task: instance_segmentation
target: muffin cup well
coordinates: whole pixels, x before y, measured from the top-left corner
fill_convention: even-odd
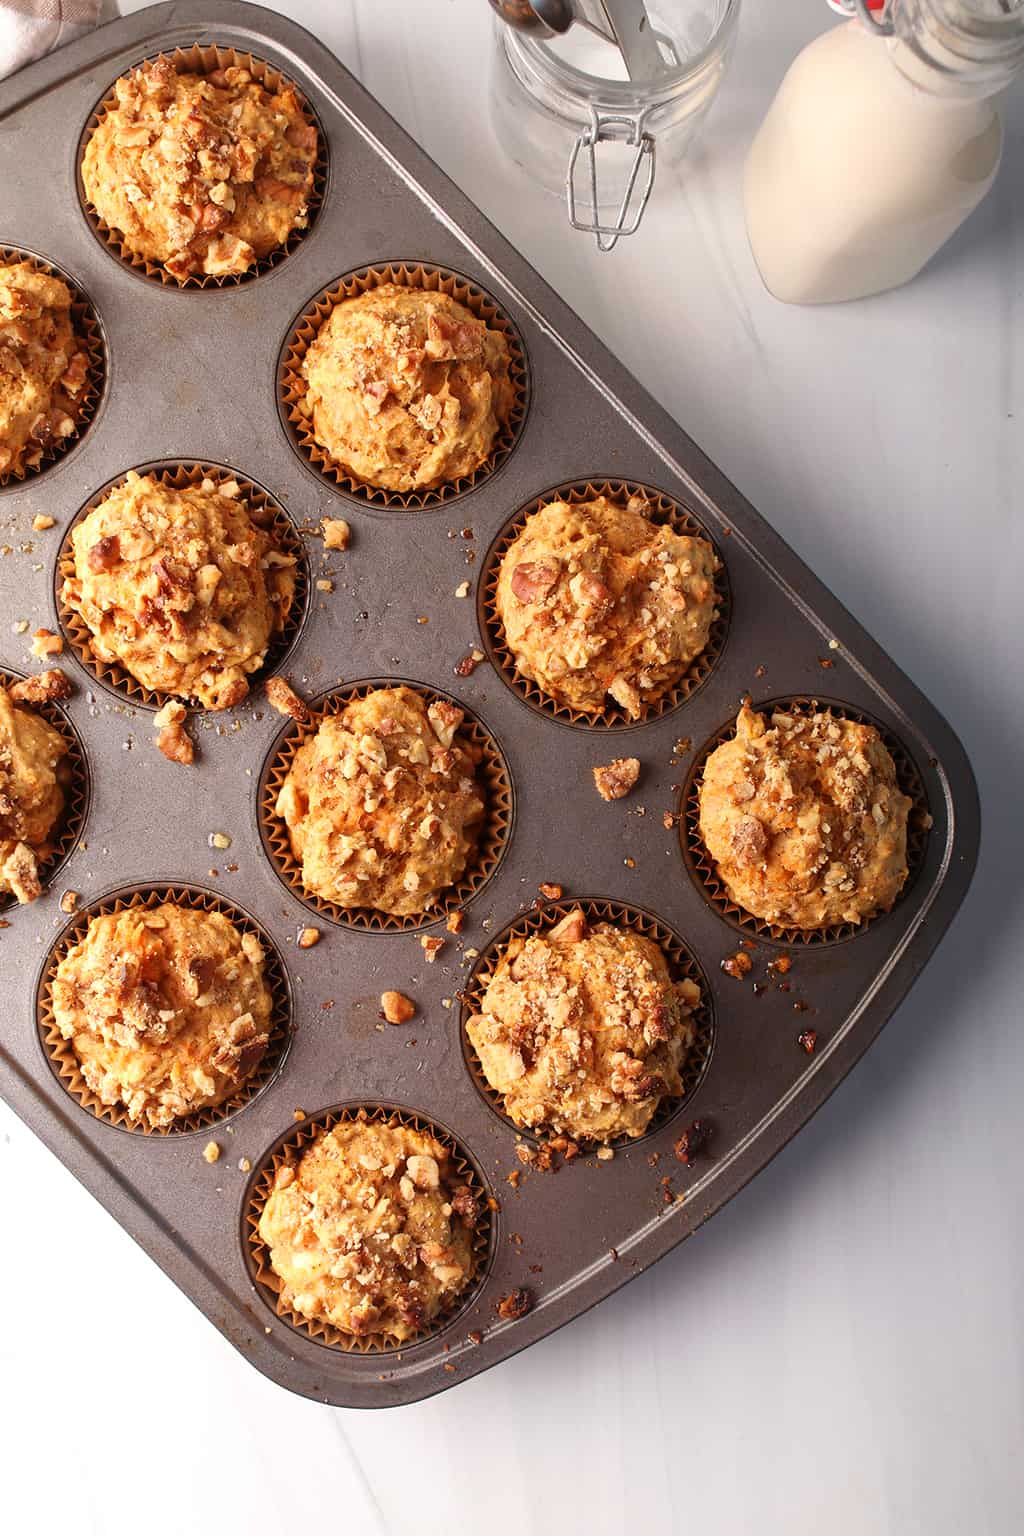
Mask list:
[[[96,414],[105,386],[107,369],[105,343],[98,315],[93,303],[68,272],[31,251],[18,247],[0,245],[0,267],[27,260],[36,271],[65,282],[72,295],[71,316],[74,332],[88,356],[88,371],[81,397],[68,412],[75,424],[74,431],[66,438],[39,450],[38,462],[14,470],[0,471],[0,490],[15,486],[42,473],[67,455],[82,439]]]
[[[307,204],[307,227],[293,230],[285,242],[268,255],[257,259],[244,273],[216,275],[200,273],[177,279],[160,264],[128,249],[121,231],[107,225],[86,197],[81,170],[85,148],[102,119],[118,105],[113,83],[94,108],[81,132],[76,157],[76,185],[80,207],[95,236],[113,256],[141,276],[171,288],[205,289],[229,287],[253,280],[280,264],[310,232],[325,195],[328,176],[328,148],[323,126],[307,98],[288,77],[263,60],[229,47],[196,44],[189,48],[144,55],[123,73],[165,57],[171,61],[177,73],[205,74],[231,66],[247,68],[255,80],[274,93],[289,84],[295,89],[304,120],[318,131],[318,151],[313,173],[313,184]]]
[[[40,879],[44,886],[51,886],[78,845],[84,829],[90,798],[90,776],[85,747],[75,728],[57,702],[47,701],[21,706],[36,714],[58,732],[66,746],[66,754],[58,776],[65,798],[65,806],[51,838],[52,851],[47,859],[38,861]],[[24,679],[25,674],[0,668],[0,688],[6,688]],[[0,893],[0,914],[19,905],[14,895]]]
[[[628,730],[642,726],[680,707],[702,687],[718,663],[726,642],[732,610],[730,578],[720,549],[703,525],[676,499],[650,486],[615,479],[571,481],[552,488],[520,509],[502,529],[485,556],[477,593],[478,623],[486,651],[499,676],[520,699],[536,711],[565,724],[581,728]],[[645,498],[650,506],[645,514],[654,524],[667,525],[680,535],[699,536],[712,545],[721,565],[715,579],[717,617],[712,622],[707,643],[702,652],[693,659],[677,683],[643,705],[640,715],[634,720],[607,694],[601,710],[585,711],[558,702],[538,684],[521,673],[506,640],[496,601],[501,561],[531,515],[552,502],[563,501],[572,505],[602,497],[624,505],[634,494]]]
[[[133,467],[141,475],[153,474],[164,487],[180,490],[209,479],[218,485],[231,481],[237,482],[257,525],[271,532],[281,552],[295,557],[295,591],[283,629],[271,638],[263,665],[250,676],[251,689],[280,669],[297,638],[307,614],[310,582],[306,551],[297,528],[280,502],[265,488],[225,465],[161,460]],[[74,554],[71,539],[72,530],[126,478],[126,471],[112,478],[99,488],[80,509],[67,528],[59,550],[54,573],[54,594],[59,625],[76,659],[102,685],[134,705],[154,711],[176,695],[146,688],[122,665],[101,660],[92,650],[92,633],[80,615],[64,603],[61,594],[65,578],[74,575]]]
[[[261,771],[258,791],[257,816],[264,848],[277,875],[296,898],[313,911],[339,926],[378,932],[412,932],[434,925],[471,901],[495,874],[511,838],[514,815],[514,792],[509,767],[494,737],[469,707],[458,698],[404,678],[364,679],[327,691],[308,705],[313,716],[311,724],[290,723],[271,747]],[[293,854],[287,825],[276,811],[277,797],[300,747],[314,735],[323,719],[341,713],[349,704],[375,690],[389,687],[408,687],[430,703],[442,700],[463,710],[465,719],[457,734],[481,755],[476,778],[486,794],[485,818],[476,853],[459,881],[439,895],[434,906],[422,913],[403,915],[385,913],[371,908],[346,908],[306,890],[300,864]]]
[[[445,504],[470,492],[505,462],[521,435],[529,405],[530,379],[524,344],[517,328],[490,295],[461,275],[449,269],[418,263],[389,263],[353,271],[319,293],[292,324],[278,362],[278,406],[284,428],[296,453],[313,471],[346,494],[386,510],[418,510]],[[389,283],[448,294],[491,328],[502,333],[508,345],[514,397],[508,420],[500,426],[489,455],[473,473],[431,489],[403,492],[377,487],[359,479],[334,461],[312,435],[312,423],[304,408],[306,385],[301,370],[308,349],[336,304]]]
[[[486,1278],[494,1248],[494,1212],[497,1208],[475,1163],[453,1134],[425,1116],[401,1107],[384,1104],[344,1104],[309,1116],[283,1134],[262,1157],[252,1174],[242,1205],[242,1244],[247,1268],[258,1294],[276,1317],[322,1345],[355,1353],[390,1353],[409,1349],[439,1333],[465,1311],[479,1293]],[[478,1200],[481,1215],[473,1234],[474,1272],[463,1291],[430,1324],[410,1338],[400,1342],[385,1334],[353,1336],[321,1320],[306,1318],[283,1303],[280,1296],[281,1281],[272,1267],[270,1252],[259,1232],[259,1221],[280,1167],[297,1161],[325,1134],[338,1125],[370,1122],[393,1128],[408,1127],[434,1136],[451,1154],[454,1178],[469,1185]]]
[[[832,944],[855,937],[889,914],[882,910],[856,924],[848,922],[811,929],[770,923],[751,914],[734,902],[725,889],[699,830],[699,796],[704,766],[712,751],[735,735],[735,716],[720,727],[695,755],[680,795],[679,812],[680,843],[685,865],[702,895],[729,924],[743,934],[787,946]],[[837,717],[876,728],[894,763],[898,787],[911,801],[907,830],[907,878],[890,911],[905,899],[924,860],[931,818],[922,778],[910,754],[898,739],[872,716],[830,699],[791,695],[751,705],[759,714],[779,710],[806,717],[825,710]]]
[[[278,1074],[290,1044],[292,1007],[287,973],[279,951],[264,929],[245,911],[204,888],[163,883],[132,887],[99,898],[77,911],[49,951],[37,987],[37,1025],[40,1042],[50,1068],[68,1094],[99,1121],[136,1134],[162,1136],[185,1134],[208,1129],[228,1119],[250,1103]],[[163,1126],[130,1119],[123,1104],[105,1105],[85,1082],[73,1044],[61,1036],[52,1007],[52,986],[58,966],[70,949],[83,938],[93,917],[134,909],[149,910],[168,900],[198,912],[220,912],[240,930],[254,934],[266,955],[265,978],[273,998],[267,1049],[257,1067],[229,1099]]]
[[[464,1060],[475,1087],[492,1110],[517,1136],[535,1144],[561,1132],[521,1126],[507,1113],[502,1095],[490,1085],[466,1028],[470,1017],[480,1012],[483,995],[511,940],[545,933],[571,911],[581,908],[590,924],[609,923],[629,930],[657,944],[667,958],[672,980],[690,979],[700,988],[701,998],[691,1017],[696,1035],[680,1066],[682,1093],[662,1098],[644,1133],[638,1137],[621,1136],[606,1144],[618,1148],[636,1147],[657,1133],[687,1105],[704,1079],[713,1053],[716,1027],[712,992],[702,969],[681,936],[651,912],[637,906],[612,899],[583,897],[546,902],[512,920],[493,938],[476,963],[460,994],[460,1033]],[[602,1143],[574,1137],[583,1150],[592,1150]]]

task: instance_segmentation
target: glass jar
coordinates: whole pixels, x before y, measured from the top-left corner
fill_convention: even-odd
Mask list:
[[[646,6],[667,68],[653,80],[630,81],[618,49],[579,25],[552,40],[510,28],[496,18],[493,78],[491,96],[493,121],[500,143],[523,169],[549,191],[565,197],[571,226],[594,234],[601,250],[610,250],[620,236],[635,232],[654,186],[656,161],[674,166],[682,160],[717,93],[735,42],[740,0],[654,0]]]

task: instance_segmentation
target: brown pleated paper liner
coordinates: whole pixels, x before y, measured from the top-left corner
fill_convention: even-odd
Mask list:
[[[203,889],[171,884],[137,886],[99,899],[82,908],[62,932],[47,957],[37,994],[38,1034],[52,1071],[66,1091],[83,1109],[105,1123],[137,1134],[163,1136],[195,1132],[216,1126],[251,1102],[275,1077],[285,1057],[291,1034],[291,999],[286,970],[278,950],[261,926],[240,908]],[[85,1082],[73,1044],[63,1038],[55,1020],[52,1003],[52,986],[57,968],[70,949],[84,937],[92,918],[129,909],[152,909],[167,901],[198,911],[223,913],[239,931],[253,933],[267,957],[264,975],[273,997],[267,1049],[257,1067],[228,1099],[164,1126],[131,1120],[123,1104],[105,1105]]]
[[[37,859],[41,884],[50,887],[79,843],[88,811],[90,792],[90,775],[85,748],[76,730],[57,702],[46,701],[32,704],[22,703],[17,706],[39,715],[61,736],[67,752],[57,771],[65,802],[62,814],[51,834],[47,857]],[[0,688],[7,688],[23,679],[24,674],[0,669]],[[8,893],[0,893],[0,914],[18,905],[15,897]]]
[[[382,508],[398,510],[418,510],[439,505],[469,493],[505,462],[521,435],[529,404],[530,382],[524,344],[517,328],[491,297],[467,279],[450,270],[429,265],[400,263],[369,267],[349,274],[316,296],[293,325],[284,346],[278,368],[279,411],[287,433],[298,456],[325,479],[345,493]],[[510,376],[514,391],[513,406],[506,421],[500,425],[489,455],[473,473],[434,488],[405,492],[377,487],[355,477],[334,461],[313,436],[312,421],[306,410],[306,383],[301,370],[308,349],[337,303],[389,283],[431,291],[443,291],[505,337],[510,353]]]
[[[570,912],[581,908],[589,924],[607,923],[629,930],[657,944],[667,958],[672,979],[678,981],[687,978],[699,986],[701,998],[691,1017],[695,1034],[694,1041],[680,1065],[681,1094],[663,1097],[642,1137],[617,1137],[609,1145],[624,1148],[636,1146],[653,1136],[681,1111],[704,1079],[714,1047],[715,1021],[711,991],[701,968],[680,936],[652,913],[631,904],[604,898],[562,898],[520,915],[496,935],[476,963],[460,995],[461,1003],[460,1030],[464,1060],[476,1088],[495,1113],[520,1137],[533,1142],[545,1139],[550,1133],[521,1126],[506,1113],[503,1096],[490,1085],[466,1028],[469,1019],[481,1011],[482,999],[496,969],[511,940],[547,932]],[[585,1151],[598,1144],[574,1137]]]
[[[718,663],[725,645],[731,616],[731,593],[727,570],[720,551],[704,527],[675,499],[654,488],[631,482],[598,479],[569,482],[544,493],[518,511],[502,531],[486,555],[478,588],[478,622],[488,655],[502,679],[533,710],[564,723],[583,728],[630,729],[646,724],[679,707],[702,687]],[[655,524],[667,525],[680,535],[698,536],[713,544],[721,565],[715,579],[717,612],[705,648],[689,665],[676,684],[644,702],[639,718],[631,719],[620,705],[607,694],[601,710],[585,711],[559,702],[520,670],[508,645],[495,601],[502,560],[531,515],[552,502],[563,501],[572,505],[602,497],[624,506],[633,495],[645,497],[649,505],[644,515]]]
[[[272,534],[276,547],[284,554],[295,557],[295,591],[283,628],[271,637],[263,665],[249,676],[250,692],[280,668],[295,641],[305,619],[309,593],[309,573],[305,549],[297,529],[282,505],[265,489],[227,466],[194,462],[158,461],[134,467],[139,475],[153,474],[164,487],[180,490],[209,478],[216,486],[235,481],[255,523]],[[120,663],[103,661],[93,652],[91,631],[80,615],[65,604],[61,596],[64,579],[75,576],[72,530],[126,478],[121,473],[99,488],[85,503],[68,526],[59,551],[54,574],[54,593],[59,623],[67,643],[78,660],[97,681],[132,704],[149,709],[159,709],[172,695],[145,687]]]
[[[258,258],[246,272],[216,275],[197,273],[178,279],[163,266],[131,250],[122,232],[106,224],[89,201],[82,181],[81,166],[86,146],[102,119],[118,105],[113,84],[92,112],[80,136],[77,157],[78,172],[76,182],[80,206],[95,235],[115,257],[143,277],[170,288],[204,289],[229,287],[253,280],[274,268],[293,252],[312,228],[325,195],[328,173],[328,154],[326,136],[316,113],[294,83],[265,61],[232,48],[198,44],[187,49],[177,48],[170,52],[148,55],[133,66],[169,57],[177,73],[205,74],[232,66],[244,68],[269,91],[276,92],[293,84],[305,121],[317,130],[318,153],[314,168],[312,189],[307,203],[306,227],[294,229],[284,243],[266,256]]]
[[[74,334],[89,357],[86,383],[78,399],[68,403],[67,413],[75,423],[75,429],[68,437],[31,451],[29,464],[22,459],[17,468],[0,472],[0,489],[17,484],[43,472],[61,459],[82,439],[95,415],[103,392],[106,376],[106,355],[102,331],[97,313],[90,299],[67,272],[32,252],[18,247],[0,245],[0,267],[26,261],[37,271],[61,280],[67,285],[72,294],[71,315]]]
[[[303,1120],[269,1149],[253,1172],[243,1206],[242,1237],[246,1264],[258,1294],[279,1319],[321,1344],[354,1353],[379,1353],[408,1349],[441,1332],[473,1301],[485,1280],[493,1247],[492,1205],[482,1179],[469,1156],[452,1134],[424,1116],[389,1105],[346,1105],[324,1111]],[[467,1184],[477,1198],[481,1215],[473,1235],[474,1271],[463,1292],[452,1300],[449,1306],[413,1337],[400,1341],[386,1334],[354,1336],[320,1319],[308,1319],[280,1300],[281,1281],[272,1267],[270,1252],[259,1233],[259,1222],[279,1169],[287,1163],[297,1163],[313,1144],[339,1124],[361,1123],[410,1128],[433,1135],[450,1153],[452,1181]]]
[[[292,722],[271,748],[262,770],[258,795],[258,816],[264,848],[277,874],[288,889],[309,908],[339,926],[378,932],[410,932],[435,924],[471,901],[495,873],[511,838],[514,809],[514,794],[510,773],[500,748],[483,724],[461,700],[399,677],[359,681],[330,691],[311,702],[312,721],[307,726]],[[476,782],[484,789],[486,808],[477,850],[460,880],[437,896],[434,905],[421,914],[398,915],[367,908],[345,908],[304,888],[301,865],[293,854],[287,826],[276,810],[277,798],[299,749],[315,734],[324,718],[341,713],[350,703],[381,687],[409,687],[430,703],[443,700],[463,710],[465,719],[457,735],[479,759]]]
[[[744,934],[789,946],[811,946],[835,943],[862,933],[887,913],[883,910],[858,923],[845,923],[810,929],[774,924],[750,914],[731,899],[719,877],[717,868],[704,844],[699,827],[699,798],[704,766],[712,751],[735,734],[735,718],[723,725],[696,754],[680,797],[679,829],[683,858],[701,894],[727,922]],[[761,714],[777,711],[806,716],[825,710],[836,717],[875,727],[894,761],[898,786],[911,800],[907,832],[907,877],[896,904],[905,898],[924,860],[931,819],[921,774],[903,744],[874,718],[834,701],[798,696],[773,700],[752,706]]]

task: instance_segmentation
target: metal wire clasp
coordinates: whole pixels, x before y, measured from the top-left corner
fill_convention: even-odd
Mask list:
[[[826,0],[832,10],[846,17],[857,17],[868,30],[882,36],[892,36],[895,32],[895,26],[888,3],[880,9],[873,8],[864,0]]]
[[[602,115],[592,105],[590,125],[576,138],[570,157],[566,180],[568,218],[572,229],[595,235],[598,249],[603,252],[611,251],[620,237],[636,233],[651,195],[655,173],[655,138],[645,130],[646,112],[633,115]],[[598,196],[597,145],[613,140],[637,148],[614,223],[602,224],[600,220]],[[588,153],[591,212],[589,220],[578,217],[575,183],[578,161],[583,150]],[[642,171],[643,177],[638,195],[633,199]]]

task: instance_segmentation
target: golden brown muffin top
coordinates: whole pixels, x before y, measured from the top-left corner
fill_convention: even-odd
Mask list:
[[[600,711],[609,695],[634,719],[676,683],[705,646],[717,611],[714,579],[719,563],[709,542],[650,521],[647,499],[635,495],[624,505],[602,496],[573,504],[554,500],[532,513],[502,559],[495,599],[506,640],[519,670],[558,702],[581,711]]]
[[[700,990],[689,978],[673,982],[664,952],[651,939],[611,923],[591,924],[577,907],[548,932],[514,937],[496,965],[481,999],[479,1011],[466,1026],[489,1085],[502,1095],[506,1112],[519,1125],[557,1131],[580,1140],[605,1142],[620,1136],[642,1136],[663,1097],[681,1093],[680,1064],[695,1036],[691,1016],[700,1001]]]
[[[506,338],[446,293],[387,283],[336,304],[303,359],[302,374],[306,382],[305,409],[311,418],[314,437],[336,463],[369,485],[401,491],[429,488],[473,473],[489,457],[497,433],[511,411],[515,391],[509,376],[510,355]]]
[[[477,845],[485,808],[484,794],[475,778],[476,756],[461,731],[465,714],[442,699],[430,704],[415,691],[404,686],[376,690],[322,720],[315,734],[299,749],[278,797],[277,812],[286,822],[307,889],[343,907],[368,907],[397,915],[427,911],[439,893],[460,879]]]
[[[87,1084],[105,1105],[123,1104],[133,1122],[159,1127],[230,1098],[260,1064],[268,1042],[273,998],[264,977],[265,955],[257,938],[218,911],[201,911],[167,900],[151,908],[129,908],[92,917],[83,938],[70,948],[58,965],[51,990],[54,1017],[62,1036],[72,1043]]]
[[[365,1121],[339,1124],[319,1137],[296,1163],[283,1164],[261,1215],[258,1232],[270,1250],[272,1267],[282,1282],[281,1299],[297,1313],[357,1336],[378,1335],[398,1342],[412,1337],[438,1316],[470,1282],[474,1271],[472,1233],[478,1219],[477,1199],[469,1185],[458,1179],[447,1148],[432,1135],[407,1126]]]
[[[33,901],[42,892],[37,865],[50,854],[50,836],[64,809],[64,796],[58,777],[59,766],[66,755],[66,746],[61,736],[47,721],[16,701],[10,691],[0,686],[0,893],[11,892],[21,904]]]
[[[283,626],[294,594],[296,559],[277,548],[272,534],[258,525],[236,481],[205,481],[178,489],[163,484],[157,477],[130,472],[71,532],[75,572],[64,581],[61,598],[88,625],[93,652],[103,661],[119,663],[147,688],[219,709],[238,704],[249,693],[249,676],[263,664],[270,641]]]
[[[730,897],[746,911],[766,921],[810,929],[838,923],[855,923],[891,907],[905,880],[907,820],[912,801],[900,791],[892,758],[875,727],[820,711],[808,716],[775,710],[769,720],[745,703],[737,718],[736,735],[716,748],[706,762],[699,794],[701,835]]]
[[[88,377],[88,354],[74,331],[71,312],[72,295],[65,281],[39,271],[28,260],[0,265],[0,482],[11,473],[37,466],[45,449],[69,436],[73,431]]]
[[[168,58],[145,62],[115,83],[116,105],[101,117],[83,156],[82,174],[86,195],[106,224],[121,235],[128,250],[163,266],[178,280],[193,274],[227,275],[240,273],[284,243],[293,230],[305,228],[318,146],[316,129],[305,119],[298,96],[290,85],[273,92],[255,80],[246,68],[233,65],[204,74],[177,72]]]

